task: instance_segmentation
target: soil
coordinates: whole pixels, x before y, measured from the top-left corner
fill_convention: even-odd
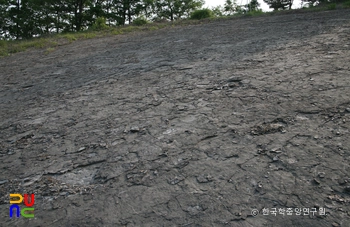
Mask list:
[[[152,31],[80,41],[59,47],[51,53],[41,50],[32,50],[0,59],[0,169],[0,226],[245,226],[341,226],[350,227],[350,63],[350,9],[339,10],[217,20],[199,25],[181,26]],[[9,193],[35,193],[34,218],[9,218]]]

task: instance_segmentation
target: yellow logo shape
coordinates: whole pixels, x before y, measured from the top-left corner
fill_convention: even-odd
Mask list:
[[[17,204],[22,203],[23,199],[22,195],[18,194],[10,194],[10,204],[12,204],[16,203]],[[19,197],[19,200],[11,200],[12,197]]]

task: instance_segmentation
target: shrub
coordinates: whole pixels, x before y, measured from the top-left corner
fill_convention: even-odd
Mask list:
[[[166,23],[169,21],[167,19],[163,18],[162,18],[156,17],[158,18],[154,18],[153,21],[153,22],[158,23]]]
[[[5,40],[1,40],[0,38],[0,47],[4,47],[7,46],[7,41]]]
[[[201,20],[199,19],[201,19],[213,17],[213,12],[209,9],[200,9],[202,10],[197,10],[192,13],[190,18],[193,19]]]
[[[72,42],[77,40],[77,38],[74,34],[70,33],[65,33],[67,34],[62,34],[62,37],[66,39],[70,42]]]
[[[8,54],[8,52],[7,41],[3,40],[0,40],[0,57],[3,56],[9,55]]]
[[[251,16],[257,16],[265,14],[264,13],[261,9],[257,9],[259,10],[250,11],[246,13],[246,15]]]
[[[153,31],[158,29],[158,27],[154,26],[152,26],[148,28],[150,29],[148,30]]]
[[[350,7],[350,1],[346,1],[345,3],[344,1],[344,6],[346,7]]]
[[[336,8],[336,3],[332,3],[328,5],[327,8],[329,10],[335,10]]]
[[[92,30],[102,30],[108,28],[108,26],[106,24],[106,18],[102,17],[98,17],[95,22],[92,26],[92,28],[91,26]]]
[[[139,17],[133,20],[133,24],[137,26],[141,26],[148,23],[148,21],[143,17]]]
[[[126,26],[122,28],[119,30],[123,33],[128,33],[133,32],[138,30],[139,28],[135,26]]]

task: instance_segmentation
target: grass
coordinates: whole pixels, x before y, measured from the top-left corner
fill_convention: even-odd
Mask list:
[[[334,3],[330,3],[332,4],[328,4],[327,7],[328,10],[335,10],[336,8],[336,4]]]
[[[30,48],[41,48],[53,46],[57,46],[57,42],[49,38],[33,38],[33,39],[17,41],[16,40],[12,41],[7,41],[1,40],[0,43],[0,56],[6,56],[15,53],[24,51]]]
[[[54,49],[56,48],[50,47],[48,47],[45,52],[45,54],[48,54],[56,50]]]
[[[348,8],[350,8],[350,0],[348,1],[347,1],[343,3],[343,7]]]
[[[257,11],[252,11],[245,14],[243,15],[250,16],[259,16],[265,14],[263,11],[259,10]]]
[[[154,26],[152,26],[148,28],[150,29],[148,30],[153,31],[158,29],[158,27]]]
[[[28,49],[34,48],[39,49],[46,49],[45,54],[48,54],[54,51],[57,46],[65,45],[80,40],[96,38],[109,36],[118,35],[140,31],[152,31],[160,29],[166,27],[171,26],[171,23],[151,23],[140,26],[134,26],[130,25],[115,27],[107,27],[106,29],[95,31],[97,30],[89,30],[80,32],[76,32],[56,34],[52,34],[44,36],[40,38],[35,38],[24,40],[0,40],[0,57],[8,56],[15,53],[24,51]]]
[[[0,56],[6,56],[7,54],[7,49],[8,41],[2,40],[0,40]]]
[[[111,36],[141,31],[153,31],[167,27],[184,26],[208,23],[214,21],[245,17],[265,16],[269,16],[279,14],[286,14],[300,12],[332,10],[336,9],[339,6],[333,3],[327,5],[312,7],[304,9],[299,9],[282,11],[272,12],[265,12],[259,11],[249,12],[245,14],[239,14],[232,16],[225,16],[221,17],[207,18],[200,20],[195,20],[185,19],[172,22],[154,23],[150,23],[140,26],[129,25],[116,27],[109,27],[99,30],[90,30],[78,32],[55,34],[44,36],[40,38],[34,38],[26,40],[0,40],[0,57],[6,56],[33,48],[40,49],[45,49],[44,54],[49,54],[55,51],[58,46],[65,45],[80,40]],[[350,8],[350,0],[348,0],[342,4],[342,8]]]

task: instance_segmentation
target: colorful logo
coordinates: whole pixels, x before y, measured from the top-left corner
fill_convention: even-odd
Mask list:
[[[32,207],[34,204],[34,194],[31,194],[30,198],[30,202],[29,204],[28,198],[29,198],[28,194],[24,194],[24,198],[23,200],[23,196],[19,194],[10,194],[10,204],[12,204],[9,209],[10,216],[12,219],[13,215],[13,211],[15,210],[16,214],[17,217],[21,217],[19,216],[21,215],[26,218],[34,218],[34,208]],[[21,204],[24,199],[24,204],[26,207],[21,209],[19,205],[16,204]],[[18,200],[14,200],[13,198],[17,198],[15,197],[19,198]],[[27,211],[29,211],[32,213],[27,213]]]

